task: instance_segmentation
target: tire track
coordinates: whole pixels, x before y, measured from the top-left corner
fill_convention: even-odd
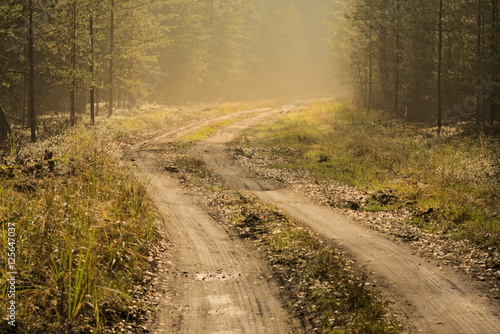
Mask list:
[[[220,333],[259,333],[277,334],[302,333],[301,329],[295,326],[289,316],[283,309],[277,297],[277,287],[269,283],[270,272],[250,250],[244,242],[238,239],[232,239],[222,227],[194,204],[178,183],[159,168],[155,167],[157,155],[151,151],[144,150],[136,153],[135,161],[143,173],[151,179],[149,191],[161,214],[167,222],[163,228],[167,237],[176,247],[176,262],[172,268],[163,274],[163,287],[170,296],[165,295],[161,298],[156,322],[151,329],[153,333],[183,333],[187,334]],[[154,151],[154,144],[148,148]]]
[[[228,187],[248,192],[263,201],[278,207],[290,216],[304,223],[320,234],[332,240],[341,247],[376,278],[384,293],[395,302],[395,307],[407,315],[410,331],[417,333],[434,333],[493,334],[500,333],[500,321],[498,312],[483,298],[478,290],[448,269],[440,267],[412,254],[411,250],[401,245],[396,244],[374,231],[363,227],[336,213],[332,209],[315,205],[302,195],[287,189],[280,189],[279,185],[268,180],[253,178],[248,170],[235,165],[225,152],[228,143],[235,139],[244,129],[257,125],[281,110],[275,110],[230,126],[198,144],[193,150],[193,154],[199,157],[216,173],[222,177]],[[290,110],[301,106],[293,106],[285,109]]]

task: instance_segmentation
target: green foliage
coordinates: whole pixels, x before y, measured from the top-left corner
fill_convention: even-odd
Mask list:
[[[182,139],[182,141],[191,143],[198,142],[209,137],[213,134],[219,129],[224,126],[226,126],[233,122],[233,121],[229,120],[227,121],[223,121],[212,124],[204,127],[200,129],[195,132],[188,135]]]
[[[133,0],[50,0],[46,1],[34,1],[35,85],[35,110],[38,115],[64,111],[76,105],[76,113],[85,113],[89,99],[89,89],[94,86],[99,94],[96,98],[101,110],[110,99],[111,87],[114,93],[114,102],[134,108],[137,102],[145,99],[175,102],[238,99],[264,95],[273,96],[298,91],[302,89],[313,90],[322,85],[328,76],[324,70],[325,40],[326,30],[321,22],[328,0],[313,2],[303,0],[292,2],[255,0],[251,1],[216,0],[212,1]],[[0,6],[0,59],[3,64],[0,81],[0,95],[9,118],[13,118],[16,125],[25,123],[26,91],[25,83],[27,22],[28,12],[26,1],[11,1]],[[66,92],[75,90],[76,102],[69,108]],[[90,25],[91,18],[93,28],[91,34]],[[111,12],[114,18],[111,25]]]
[[[500,25],[498,1],[468,0],[464,1],[400,0],[387,1],[357,0],[353,2],[342,2],[344,7],[336,12],[331,29],[336,41],[345,45],[340,54],[350,61],[359,99],[366,106],[386,109],[400,118],[430,122],[437,118],[437,105],[440,100],[445,121],[475,118],[478,124],[487,122],[494,123],[499,96],[498,86],[500,65],[498,54],[499,42],[498,33]],[[443,4],[442,19],[442,40],[439,39],[440,2]],[[442,92],[438,91],[438,67],[441,67]],[[493,85],[483,83],[486,79],[496,81]],[[443,58],[439,58],[438,52],[440,41]],[[349,26],[348,32],[343,26]]]
[[[307,110],[289,114],[274,124],[263,127],[252,133],[252,145],[268,147],[276,152],[282,162],[278,167],[307,170],[320,180],[335,180],[374,192],[373,198],[362,205],[360,210],[377,211],[408,207],[417,214],[413,223],[434,231],[440,231],[475,241],[485,249],[498,249],[500,241],[500,230],[498,224],[498,194],[499,178],[498,161],[500,154],[497,137],[471,136],[450,128],[446,138],[438,139],[427,129],[395,120],[384,113],[372,110],[365,110],[342,104],[325,103],[316,105]],[[433,214],[422,218],[419,213],[430,210]],[[283,154],[283,147],[290,148]]]
[[[134,103],[138,99],[148,96],[157,84],[156,77],[158,71],[157,62],[160,48],[165,48],[170,40],[165,34],[169,26],[161,25],[163,18],[160,11],[167,1],[132,0],[116,0],[114,11],[114,50],[112,56],[110,48],[110,0],[50,0],[46,1],[33,1],[33,23],[35,50],[36,91],[35,95],[36,111],[39,116],[53,111],[60,112],[68,109],[67,93],[72,89],[74,82],[76,89],[76,111],[84,114],[89,95],[88,91],[92,85],[101,90],[109,88],[110,83],[108,69],[112,57],[114,65],[113,86],[119,96],[116,100]],[[0,60],[2,67],[0,74],[0,97],[9,117],[14,119],[14,124],[24,123],[24,114],[26,94],[26,48],[28,33],[28,14],[27,1],[10,1],[0,5]],[[93,18],[93,35],[90,34],[89,23]],[[95,44],[91,51],[91,37]],[[75,55],[75,65],[73,69],[73,51]],[[101,94],[100,102],[104,100]]]

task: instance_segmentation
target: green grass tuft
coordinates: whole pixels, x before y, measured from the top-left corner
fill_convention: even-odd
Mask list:
[[[306,110],[290,113],[276,122],[248,132],[248,142],[253,146],[274,150],[281,162],[271,167],[306,170],[319,180],[334,180],[375,193],[379,191],[391,192],[397,200],[389,203],[369,201],[358,209],[370,211],[392,210],[404,207],[417,213],[433,209],[433,216],[417,224],[418,218],[414,223],[433,231],[439,231],[474,241],[484,249],[498,250],[500,243],[499,205],[500,201],[498,191],[500,184],[500,144],[498,138],[482,136],[468,136],[455,129],[451,129],[446,137],[438,139],[426,127],[395,120],[381,111],[365,110],[341,103],[319,103]],[[294,153],[282,155],[284,151]]]

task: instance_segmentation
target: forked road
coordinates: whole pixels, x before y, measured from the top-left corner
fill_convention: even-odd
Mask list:
[[[202,122],[173,131],[141,145],[129,156],[135,160],[139,169],[149,180],[149,192],[165,222],[163,232],[175,248],[163,255],[157,284],[160,292],[157,318],[155,323],[150,327],[152,333],[216,334],[244,333],[257,334],[299,334],[304,332],[296,320],[292,319],[284,309],[278,298],[279,290],[270,277],[271,273],[258,257],[256,252],[244,241],[230,236],[225,229],[194,203],[184,187],[166,173],[162,158],[165,146],[196,129],[233,116],[223,116],[214,120]],[[239,115],[261,113],[263,109],[238,113]]]
[[[410,250],[387,239],[372,230],[363,227],[336,213],[332,209],[313,204],[304,196],[288,189],[282,189],[271,181],[249,177],[250,173],[239,166],[235,166],[225,151],[227,143],[231,142],[245,129],[261,122],[268,116],[264,114],[228,127],[197,145],[195,149],[198,157],[205,161],[209,167],[225,179],[226,184],[230,187],[250,192],[258,198],[279,208],[289,215],[309,226],[318,233],[334,241],[356,259],[368,271],[373,273],[385,288],[384,292],[394,299],[397,308],[405,311],[413,332],[428,333],[500,333],[500,319],[493,309],[481,296],[482,294],[453,274],[412,254]]]
[[[301,106],[287,106],[280,109],[273,109],[229,126],[194,147],[193,152],[226,181],[227,186],[249,193],[281,209],[290,216],[302,222],[340,246],[377,279],[384,292],[407,317],[410,333],[463,333],[492,334],[500,333],[500,319],[498,313],[482,296],[480,292],[449,271],[412,254],[410,250],[387,239],[378,233],[363,227],[336,213],[331,209],[313,204],[305,196],[288,189],[283,189],[273,182],[252,177],[250,172],[234,164],[225,150],[228,143],[235,139],[245,129],[259,124],[282,110],[292,110]],[[175,181],[156,175],[153,183],[154,197],[161,210],[174,222],[170,228],[169,235],[180,242],[180,255],[189,257],[182,259],[185,275],[177,279],[176,285],[182,292],[181,298],[188,306],[178,314],[183,320],[178,323],[178,333],[300,333],[299,329],[292,326],[277,300],[275,287],[266,279],[266,271],[237,240],[231,240],[221,227],[183,196]],[[149,154],[154,154],[154,148],[160,148],[163,140],[149,143]],[[203,279],[205,274],[210,275],[208,281]],[[219,274],[226,274],[223,279]]]

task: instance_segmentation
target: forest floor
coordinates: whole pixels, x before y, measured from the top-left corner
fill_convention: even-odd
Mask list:
[[[472,280],[434,256],[442,250],[442,240],[403,226],[404,218],[384,212],[362,213],[336,209],[324,205],[333,190],[310,179],[307,174],[283,169],[265,169],[261,160],[277,158],[270,155],[257,157],[245,154],[246,147],[239,146],[238,139],[243,131],[309,105],[312,101],[303,101],[277,108],[264,108],[241,112],[206,121],[199,121],[147,141],[129,151],[126,155],[149,181],[149,191],[165,222],[161,229],[167,242],[159,258],[159,269],[155,277],[158,315],[150,326],[152,333],[253,333],[354,332],[394,333],[398,332],[425,333],[497,333],[500,326],[497,301],[488,298],[488,285]],[[356,189],[338,185],[335,195],[349,198],[364,195]],[[409,242],[418,240],[423,243],[422,248],[435,250],[426,256]],[[338,271],[331,271],[333,260],[337,261]]]

